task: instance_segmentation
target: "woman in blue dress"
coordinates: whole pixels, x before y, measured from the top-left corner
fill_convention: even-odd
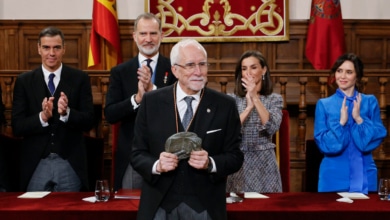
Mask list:
[[[363,76],[363,63],[355,54],[349,53],[341,56],[337,60],[331,70],[334,75],[334,80],[338,87],[335,93],[330,97],[321,99],[317,102],[315,115],[314,134],[314,138],[317,145],[324,156],[320,166],[319,175],[318,192],[358,192],[366,194],[369,192],[377,190],[377,169],[371,153],[379,146],[387,134],[387,130],[383,125],[380,115],[380,111],[377,99],[374,95],[361,94],[361,80]]]

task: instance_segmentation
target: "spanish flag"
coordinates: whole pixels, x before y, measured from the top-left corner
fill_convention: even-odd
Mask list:
[[[120,43],[120,37],[116,6],[116,0],[93,0],[92,26],[91,29],[90,43],[88,61],[88,67],[92,67],[101,63],[102,57],[105,61],[102,67],[108,70],[122,62],[122,59]],[[115,161],[115,155],[117,146],[118,132],[120,124],[117,123],[112,125],[112,161]],[[112,173],[111,180],[113,184],[114,177],[113,179],[114,174]],[[113,162],[112,171],[116,170]]]
[[[101,63],[101,57],[102,59],[101,50],[103,49],[105,64],[103,67],[108,70],[112,67],[122,62],[121,50],[120,43],[118,21],[116,7],[116,0],[93,0],[92,26],[91,30],[88,63],[88,67],[91,67]]]
[[[312,64],[315,69],[330,69],[339,56],[345,53],[345,40],[343,24],[340,1],[338,0],[312,0],[311,7],[310,21],[308,27],[306,47],[306,57]]]

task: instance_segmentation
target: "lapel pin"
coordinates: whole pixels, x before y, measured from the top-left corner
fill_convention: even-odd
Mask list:
[[[210,113],[211,111],[208,107],[207,109],[207,113]]]

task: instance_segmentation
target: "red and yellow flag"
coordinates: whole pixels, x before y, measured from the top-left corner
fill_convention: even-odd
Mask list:
[[[315,69],[330,69],[339,56],[345,53],[345,40],[340,1],[338,0],[312,0],[311,7],[310,21],[308,28],[306,47],[306,57],[312,64]]]
[[[108,70],[122,62],[122,59],[120,43],[120,37],[116,6],[116,0],[93,0],[92,26],[91,29],[90,43],[88,61],[88,67],[92,67],[101,63],[101,58],[105,61],[102,67]],[[117,146],[119,123],[112,125],[112,161],[115,161],[115,154]],[[114,171],[115,167],[113,162],[112,170]],[[111,179],[113,184],[113,173]]]
[[[89,52],[88,63],[88,67],[94,66],[101,63],[102,54],[101,53],[101,49],[105,50],[104,51],[105,68],[108,69],[122,62],[122,59],[120,43],[118,21],[116,7],[116,0],[93,0],[92,26],[91,31]]]

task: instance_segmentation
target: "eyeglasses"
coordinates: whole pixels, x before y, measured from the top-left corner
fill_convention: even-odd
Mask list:
[[[200,71],[204,71],[208,69],[209,63],[205,62],[199,62],[198,64],[192,63],[188,63],[184,65],[177,64],[173,64],[180,67],[184,69],[188,72],[194,72],[197,65],[198,66],[199,66]]]

